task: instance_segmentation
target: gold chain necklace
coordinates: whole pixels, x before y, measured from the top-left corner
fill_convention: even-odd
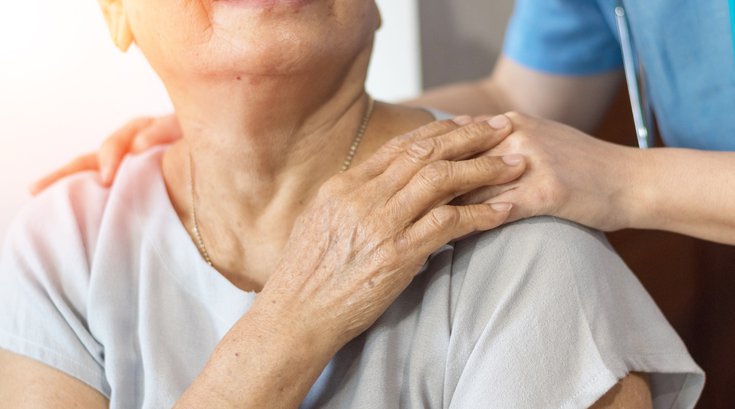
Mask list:
[[[192,155],[190,149],[189,156],[189,184],[191,195],[192,221],[193,227],[192,232],[198,248],[201,255],[207,263],[212,267],[214,266],[208,251],[204,243],[199,226],[196,207],[194,173]],[[359,146],[363,138],[374,109],[374,101],[368,94],[368,105],[356,134],[341,167],[339,173],[343,173],[349,169]]]

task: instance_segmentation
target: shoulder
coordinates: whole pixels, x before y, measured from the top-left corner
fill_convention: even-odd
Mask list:
[[[518,222],[456,242],[452,263],[452,311],[458,325],[467,317],[478,317],[477,324],[496,319],[512,312],[515,316],[514,323],[544,315],[576,313],[583,303],[580,297],[595,297],[587,291],[580,291],[581,287],[601,288],[600,280],[607,276],[633,276],[616,254],[602,234],[571,222],[551,217],[539,217]],[[466,327],[480,330],[480,326],[470,325]]]
[[[136,214],[127,209],[149,202],[158,197],[151,182],[161,173],[155,171],[160,161],[160,152],[151,152],[125,161],[112,188],[104,188],[93,173],[80,174],[62,180],[30,202],[18,216],[8,232],[0,258],[0,348],[39,361],[82,381],[108,397],[110,389],[104,374],[105,353],[97,333],[93,335],[91,316],[99,313],[101,304],[92,299],[110,300],[111,294],[95,292],[95,280],[99,281],[94,268],[100,250],[107,242],[116,245],[126,237],[123,229],[135,224]],[[130,255],[117,251],[121,260],[128,259]]]
[[[499,313],[511,311],[515,314],[515,321],[543,317],[562,320],[571,316],[579,317],[581,325],[589,326],[595,343],[610,343],[608,336],[620,327],[632,328],[635,323],[644,327],[669,328],[665,319],[641,284],[611,246],[603,234],[572,222],[551,217],[539,217],[518,222],[456,243],[453,265],[457,290],[454,308],[459,316],[463,308],[473,310],[473,314],[493,314],[497,318]],[[678,339],[672,331],[675,346],[679,347]],[[641,321],[647,318],[652,324]]]
[[[68,268],[75,266],[88,270],[100,237],[101,227],[106,219],[110,219],[134,205],[140,205],[150,194],[152,178],[159,174],[161,149],[128,158],[123,162],[114,185],[110,188],[103,186],[96,173],[86,172],[64,178],[30,201],[13,220],[4,241],[4,251],[2,257],[5,261],[13,261],[39,271],[46,271],[53,265]]]
[[[539,217],[514,223],[458,242],[455,249],[455,264],[461,272],[467,270],[462,279],[471,281],[490,279],[496,285],[503,282],[507,285],[528,284],[528,280],[539,281],[549,281],[548,285],[557,287],[561,283],[577,282],[596,273],[629,272],[602,234],[598,232],[568,221],[551,217]]]
[[[463,373],[457,375],[456,395],[463,398],[484,393],[472,384],[472,378],[479,376],[491,377],[504,396],[522,396],[522,407],[589,407],[622,378],[634,371],[657,374],[652,378],[654,384],[675,382],[682,387],[668,398],[681,396],[681,407],[691,407],[701,389],[701,371],[690,357],[684,345],[639,282],[611,247],[602,234],[573,223],[549,217],[540,217],[516,223],[456,243],[452,264],[452,333],[457,339],[453,356],[460,360]],[[653,388],[654,395],[662,392]]]

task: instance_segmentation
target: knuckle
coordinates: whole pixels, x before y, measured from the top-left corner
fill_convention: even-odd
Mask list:
[[[136,135],[134,143],[139,145],[143,145],[143,144],[147,145],[152,143],[156,138],[157,134],[150,128],[145,128],[147,129],[142,130]]]
[[[418,174],[418,176],[423,184],[432,189],[440,188],[448,180],[452,178],[452,168],[449,162],[445,161],[437,161],[429,164],[422,169]]]
[[[488,134],[489,127],[482,123],[476,123],[454,130],[454,135],[459,138],[466,140],[474,140],[487,134]]]
[[[435,229],[445,229],[454,226],[458,224],[460,220],[460,216],[458,212],[453,208],[448,206],[444,206],[437,208],[431,212],[429,221]]]
[[[442,120],[440,121],[435,121],[419,129],[419,133],[423,136],[438,134],[442,134],[447,133],[459,128],[458,124],[451,120]]]
[[[406,254],[406,251],[410,251],[415,248],[415,244],[417,240],[415,236],[409,231],[404,231],[399,233],[398,233],[394,240],[394,248],[396,252],[398,257],[400,258]]]
[[[441,142],[433,138],[432,139],[422,140],[415,142],[408,146],[405,152],[409,159],[415,162],[425,160],[431,157],[436,150],[441,150]]]
[[[321,185],[318,195],[321,197],[327,197],[331,198],[336,197],[342,195],[345,190],[345,186],[346,184],[340,174],[331,178]]]
[[[558,207],[567,195],[566,190],[563,185],[558,179],[552,177],[548,177],[535,189],[533,199],[539,206],[546,209]]]
[[[466,218],[465,216],[467,227],[471,230],[479,230],[485,228],[491,222],[491,218],[484,214],[480,214],[480,212],[475,208],[466,208]]]
[[[404,147],[408,144],[413,140],[415,132],[409,132],[409,133],[401,135],[394,137],[387,142],[384,146],[385,149],[390,152],[396,152],[401,151],[406,148]]]
[[[511,151],[518,152],[525,152],[529,149],[531,145],[531,141],[529,137],[526,133],[521,131],[513,134],[508,138],[508,147]]]
[[[549,198],[554,205],[557,207],[561,206],[563,203],[567,202],[570,196],[570,192],[563,183],[556,179],[554,179],[549,185],[550,192],[549,193]]]
[[[393,138],[386,146],[392,150],[406,150],[414,143],[435,135],[448,133],[458,128],[457,124],[450,120],[443,120],[441,121],[435,121],[410,132]]]
[[[398,249],[397,245],[390,245],[386,244],[376,249],[375,260],[379,265],[386,267],[391,267],[395,266],[400,265],[402,260],[401,253]],[[406,239],[401,240],[408,240],[408,238],[404,238]]]

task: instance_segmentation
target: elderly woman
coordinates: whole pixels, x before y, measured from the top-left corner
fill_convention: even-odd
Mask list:
[[[99,408],[103,407],[282,408],[502,407],[547,408],[625,407],[692,408],[701,389],[704,376],[637,281],[598,234],[556,219],[532,219],[455,242],[470,233],[492,229],[509,218],[510,203],[461,203],[454,199],[487,183],[491,173],[497,183],[511,182],[523,172],[523,157],[482,154],[503,141],[511,129],[508,119],[438,121],[425,111],[372,103],[363,86],[379,14],[375,2],[362,0],[102,0],[103,9],[117,44],[123,49],[136,42],[165,83],[180,119],[184,140],[126,160],[113,187],[105,189],[91,173],[65,179],[36,199],[13,226],[0,266],[0,402],[9,407]]]

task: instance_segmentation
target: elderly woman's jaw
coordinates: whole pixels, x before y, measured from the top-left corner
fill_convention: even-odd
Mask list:
[[[380,26],[380,14],[374,1],[352,0],[273,1],[269,2],[200,0],[183,2],[175,0],[99,0],[116,43],[123,48],[132,40],[136,43],[166,85],[186,133],[187,113],[193,116],[190,120],[207,126],[217,119],[246,123],[261,135],[272,118],[283,126],[300,127],[315,110],[322,110],[327,102],[344,104],[355,100],[362,93],[375,31]],[[337,114],[346,110],[346,106],[334,106],[333,111]],[[247,111],[256,112],[249,120]],[[243,115],[238,119],[232,118],[232,114]],[[225,112],[212,113],[214,108]]]
[[[328,64],[344,64],[371,45],[373,34],[381,22],[375,1],[353,0],[193,0],[183,2],[174,0],[99,0],[114,38],[121,39],[128,33],[145,54],[153,66],[165,80],[172,75],[221,76],[238,70],[247,75],[288,75],[322,67]]]
[[[271,9],[281,7],[289,7],[294,10],[297,10],[307,4],[315,0],[213,0],[219,3],[230,4],[240,6]]]

